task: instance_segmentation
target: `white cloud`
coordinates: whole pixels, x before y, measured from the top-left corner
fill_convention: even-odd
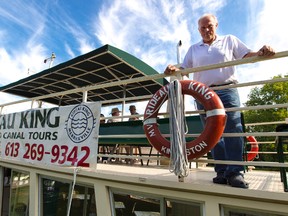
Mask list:
[[[81,54],[84,54],[89,52],[93,50],[95,48],[86,40],[88,39],[83,38],[79,38],[78,41],[79,41],[80,49]]]
[[[250,0],[249,2],[250,14],[246,14],[248,15],[250,21],[247,26],[248,31],[247,34],[247,44],[250,45],[253,50],[257,51],[264,45],[269,45],[274,48],[277,52],[284,51],[288,51],[288,43],[287,39],[288,29],[284,27],[286,26],[286,21],[282,16],[287,13],[286,10],[288,6],[288,2],[284,0],[268,1],[270,0],[262,1],[258,1]],[[281,59],[267,61],[238,67],[238,75],[240,82],[246,82],[269,79],[277,75],[282,74],[288,74],[287,58],[283,58]],[[247,88],[241,88],[240,93],[242,103],[247,100],[247,96],[251,89],[251,87]]]
[[[37,72],[40,70],[44,69],[45,65],[43,63],[44,58],[43,55],[43,47],[40,45],[36,46],[34,46],[29,49],[22,50],[18,52],[19,51],[15,49],[13,53],[8,53],[4,48],[0,48],[0,70],[2,75],[1,80],[1,85],[7,84],[13,81],[17,81],[18,80],[28,76],[28,71],[31,75],[31,73]]]
[[[158,68],[169,63],[170,60],[176,61],[176,45],[180,39],[187,41],[190,40],[189,28],[185,13],[184,1],[163,1],[115,1],[104,6],[99,13],[97,20],[95,20],[95,34],[96,36],[102,44],[111,44],[136,56],[153,67]],[[161,58],[155,60],[156,56]]]
[[[39,24],[43,23],[43,17],[44,8],[43,4],[42,7],[38,9],[37,5],[32,3],[28,4],[25,2],[20,0],[16,0],[14,1],[9,2],[5,3],[2,3],[0,9],[0,16],[1,16],[6,20],[16,24],[17,25],[23,29],[27,31],[32,31],[32,33]],[[25,8],[25,10],[22,9]],[[33,19],[30,18],[33,17]]]
[[[59,40],[63,48],[71,58],[75,57],[75,51],[68,45],[72,40],[74,44],[72,47],[81,54],[86,53],[94,49],[93,45],[89,41],[89,33],[76,23],[76,19],[67,13],[57,2],[44,3],[29,2],[29,3],[19,0],[0,4],[0,11],[1,25],[3,29],[0,33],[0,70],[2,75],[0,84],[6,84],[28,76],[28,74],[35,73],[47,68],[48,66],[43,63],[43,60],[51,55],[51,50],[60,49],[62,47],[58,47],[57,40]],[[62,34],[64,31],[64,35],[72,35],[71,37],[67,37],[67,41],[62,41]],[[59,59],[63,58],[63,55],[59,55]],[[5,76],[3,72],[7,72]]]
[[[104,1],[102,6],[95,16],[92,23],[81,23],[75,13],[64,7],[57,1],[41,3],[29,3],[18,0],[1,4],[0,9],[1,26],[5,25],[0,31],[0,60],[1,84],[5,84],[27,76],[28,71],[37,72],[48,67],[42,63],[45,58],[49,57],[50,53],[49,49],[55,47],[62,49],[64,54],[71,58],[90,51],[95,48],[94,46],[98,41],[102,44],[111,44],[132,54],[147,63],[161,73],[168,63],[177,63],[176,46],[180,39],[183,44],[181,48],[182,59],[191,44],[197,42],[200,38],[197,28],[197,18],[204,13],[213,13],[224,18],[222,9],[230,3],[226,0],[216,1],[212,0],[198,1],[164,0],[154,1],[150,0],[144,1],[117,0],[108,2]],[[243,29],[247,29],[247,32],[243,31],[243,37],[249,46],[256,50],[264,44],[269,44],[279,51],[287,50],[288,44],[286,37],[288,32],[283,14],[285,15],[288,4],[285,0],[266,1],[254,0],[246,1],[245,2],[250,12],[243,11],[244,16],[248,17],[249,22],[247,26],[243,22]],[[286,59],[238,67],[238,76],[241,82],[256,80],[260,77],[265,79],[283,73],[287,74]],[[8,44],[14,29],[21,32],[20,42],[16,48]],[[242,98],[247,97],[247,93],[241,89]],[[61,60],[61,55],[56,53],[57,57]],[[3,73],[9,72],[9,76]],[[86,15],[92,17],[90,13]],[[92,36],[97,36],[93,40]]]
[[[60,22],[61,27],[65,33],[71,33],[73,40],[74,38],[73,43],[77,42],[78,47],[77,50],[82,54],[86,53],[94,49],[93,44],[90,44],[89,41],[90,37],[88,33],[86,33],[86,31],[73,20],[73,18],[68,16],[64,11],[62,11],[64,18],[65,19]],[[74,43],[73,46],[75,47]]]
[[[257,49],[262,45],[267,43],[273,45],[277,51],[281,51],[286,50],[288,43],[286,39],[285,41],[288,31],[286,27],[286,21],[282,16],[287,13],[288,2],[284,0],[279,0],[271,1],[267,0],[262,2],[264,4],[260,10],[255,8],[255,10],[251,11],[249,16],[251,21],[248,25],[249,30],[250,28],[249,38],[254,46],[253,48]],[[255,2],[256,1],[250,0],[250,4],[252,8],[259,6],[258,5],[254,6]]]
[[[111,1],[103,6],[96,19],[94,27],[95,35],[102,44],[111,44],[134,55],[156,69],[159,73],[163,72],[166,66],[170,63],[177,63],[177,43],[181,40],[183,45],[180,52],[183,60],[184,55],[193,41],[194,44],[199,36],[197,28],[197,18],[207,9],[212,13],[217,11],[225,5],[225,1],[210,1],[208,5],[206,1],[183,1],[175,0],[170,1],[166,0],[154,1],[129,1]],[[186,110],[190,110],[194,109],[194,101],[189,98],[185,100],[186,104]],[[144,113],[145,105],[137,105],[139,113]],[[166,106],[162,106],[161,112],[166,111]]]
[[[70,57],[71,58],[72,58],[76,57],[75,53],[73,51],[70,46],[66,43],[63,45],[65,46],[65,50],[68,54]]]
[[[94,29],[95,35],[101,44],[111,44],[132,54],[144,61],[157,70],[162,72],[168,63],[177,63],[176,45],[181,39],[183,45],[181,53],[183,57],[191,44],[198,41],[199,35],[197,28],[197,20],[200,15],[208,12],[213,13],[217,12],[226,5],[226,0],[216,1],[211,0],[207,1],[183,1],[175,0],[170,1],[166,0],[152,1],[132,1],[124,0],[122,1],[110,1],[104,5],[95,19]]]
[[[219,1],[211,0],[206,0],[204,1],[191,1],[192,7],[194,11],[196,11],[198,10],[204,13],[211,13],[216,14],[216,12],[224,6],[225,6],[226,2],[225,0],[217,0]]]
[[[38,10],[37,6],[33,4],[28,4],[22,1],[13,1],[6,4],[4,2],[0,7],[0,12],[3,25],[7,27],[5,30],[1,31],[0,38],[1,36],[0,49],[0,62],[1,80],[1,84],[7,84],[13,81],[16,81],[29,75],[28,74],[34,73],[42,70],[45,66],[43,62],[46,50],[39,41],[42,37],[45,26],[45,18],[42,14],[43,11]],[[16,44],[22,44],[16,48]]]

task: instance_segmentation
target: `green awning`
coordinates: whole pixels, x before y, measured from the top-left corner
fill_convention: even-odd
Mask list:
[[[85,54],[28,77],[0,88],[1,93],[2,92],[8,93],[27,98],[31,98],[88,86],[102,84],[144,76],[158,74],[153,68],[137,58],[121,50],[110,45],[104,45],[104,46]],[[153,94],[167,82],[164,78],[160,80],[151,80],[138,82],[125,85],[108,87],[99,89],[91,90],[88,93],[88,102],[95,101],[104,101],[123,98],[124,91],[125,89],[126,98]],[[81,92],[68,94],[45,99],[43,101],[58,105],[67,105],[81,103],[83,95]]]

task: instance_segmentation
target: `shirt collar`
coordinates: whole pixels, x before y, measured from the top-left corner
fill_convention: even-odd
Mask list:
[[[212,45],[217,42],[221,40],[222,40],[223,36],[220,36],[216,34],[216,38],[211,45]],[[198,45],[201,46],[205,45],[205,44],[202,39],[199,43],[198,41]]]

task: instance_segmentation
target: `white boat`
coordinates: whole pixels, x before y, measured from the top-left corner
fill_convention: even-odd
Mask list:
[[[189,216],[288,216],[288,194],[286,174],[288,163],[284,161],[269,162],[253,161],[244,162],[228,161],[217,161],[218,163],[234,163],[256,168],[246,170],[245,178],[250,184],[249,189],[234,188],[228,185],[213,184],[212,179],[215,174],[212,166],[216,161],[203,156],[189,161],[189,175],[181,182],[176,175],[169,170],[169,159],[163,156],[150,145],[144,132],[142,121],[99,124],[101,107],[121,104],[123,111],[126,104],[149,100],[155,92],[167,83],[164,74],[158,74],[153,68],[131,55],[110,45],[106,45],[98,49],[8,85],[0,87],[0,91],[24,98],[1,105],[0,126],[1,149],[0,168],[0,210],[2,216],[28,216],[60,216],[64,215],[91,216],[131,215],[142,216]],[[186,112],[189,128],[188,139],[200,135],[202,128],[197,111]],[[272,141],[279,145],[279,139],[283,139],[281,144],[287,144],[288,131],[277,131],[238,134],[237,136],[270,136]],[[267,60],[259,57],[209,66],[210,68],[248,63]],[[235,84],[231,87],[242,87],[266,83],[288,81],[284,79]],[[163,134],[169,134],[167,119],[161,117],[158,122]],[[22,103],[30,102],[32,108],[9,112],[10,106],[22,107]],[[209,69],[207,66],[178,72],[187,73]],[[275,55],[271,60],[288,56],[287,51]],[[261,108],[288,107],[286,103]],[[125,148],[132,149],[129,155],[120,153]],[[283,121],[269,124],[287,124],[287,119]],[[242,107],[238,110],[256,109],[252,107]],[[102,158],[108,158],[109,163],[102,163]],[[44,108],[42,102],[51,104]],[[274,172],[263,168],[273,168]],[[121,116],[124,120],[130,116]],[[108,150],[108,154],[102,150]]]

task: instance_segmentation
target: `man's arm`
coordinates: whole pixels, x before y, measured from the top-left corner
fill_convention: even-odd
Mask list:
[[[269,46],[265,45],[257,52],[250,52],[246,54],[243,58],[246,58],[256,56],[264,56],[266,57],[275,55],[275,53],[274,49]]]

